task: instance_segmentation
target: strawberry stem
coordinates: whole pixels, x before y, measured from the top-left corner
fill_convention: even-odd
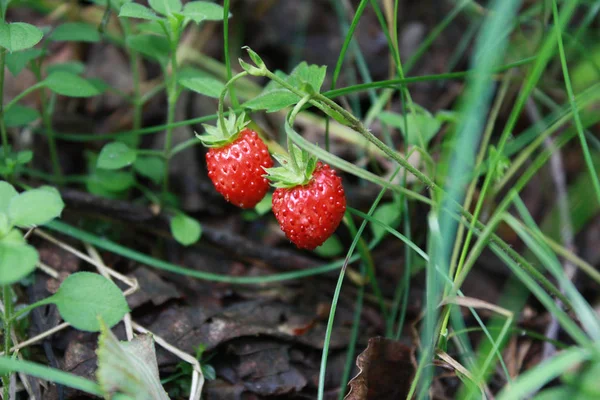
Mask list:
[[[218,114],[219,122],[222,132],[226,132],[226,125],[224,115],[224,104],[225,98],[232,85],[239,79],[248,75],[248,72],[244,71],[237,74],[228,81],[225,86],[221,92],[219,97],[218,110]]]

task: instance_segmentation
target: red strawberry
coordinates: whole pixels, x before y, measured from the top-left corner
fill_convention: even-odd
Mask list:
[[[242,208],[252,208],[263,199],[269,188],[269,181],[263,176],[264,172],[263,168],[269,168],[273,166],[273,161],[270,156],[266,145],[255,132],[245,127],[243,114],[237,121],[233,113],[225,125],[226,133],[219,127],[205,126],[207,134],[199,137],[205,146],[211,147],[206,155],[208,174],[216,189],[231,203]]]
[[[346,199],[341,179],[328,165],[318,162],[305,152],[299,153],[300,149],[294,148],[292,157],[296,160],[280,156],[275,156],[283,167],[267,169],[269,177],[277,188],[273,195],[272,208],[281,228],[286,235],[297,247],[312,250],[324,243],[335,231],[343,218],[346,207]]]

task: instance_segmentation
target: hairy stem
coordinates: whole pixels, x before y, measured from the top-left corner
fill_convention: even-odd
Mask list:
[[[8,137],[4,119],[4,107],[3,94],[5,74],[5,67],[6,49],[2,48],[0,51],[0,130],[2,142],[4,157],[8,157]]]
[[[168,108],[167,115],[167,123],[164,147],[165,162],[163,183],[162,196],[163,203],[165,201],[169,185],[169,156],[171,149],[172,142],[173,124],[175,120],[175,114],[177,102],[179,95],[179,90],[177,80],[177,71],[178,67],[177,62],[177,46],[180,36],[181,31],[178,31],[173,39],[171,43],[171,71],[170,76],[167,77],[168,84],[167,95]]]

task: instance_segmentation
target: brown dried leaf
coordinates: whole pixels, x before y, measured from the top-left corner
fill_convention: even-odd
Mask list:
[[[415,369],[413,349],[399,342],[380,337],[369,338],[368,347],[357,358],[356,364],[360,371],[349,383],[350,391],[344,400],[381,400],[405,398],[409,390]]]

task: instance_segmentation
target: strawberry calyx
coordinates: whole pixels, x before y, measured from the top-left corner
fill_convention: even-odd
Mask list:
[[[250,121],[245,121],[245,113],[241,113],[239,117],[233,112],[230,112],[229,117],[221,122],[219,122],[214,126],[206,124],[201,125],[205,128],[205,133],[201,135],[195,134],[205,147],[209,147],[216,148],[223,147],[235,141],[241,132]]]
[[[271,185],[276,188],[290,188],[307,185],[311,180],[317,164],[317,158],[298,146],[292,145],[289,149],[289,155],[279,154],[273,154],[273,157],[278,161],[281,166],[272,168],[263,168],[268,173],[264,176],[271,181]]]

